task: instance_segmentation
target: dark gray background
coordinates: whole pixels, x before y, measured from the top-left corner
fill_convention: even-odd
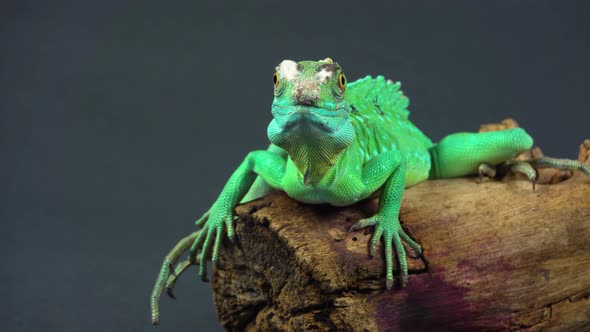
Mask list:
[[[274,66],[286,58],[297,60],[332,57],[343,66],[350,81],[368,74],[380,74],[403,82],[404,91],[411,97],[412,120],[436,141],[451,132],[477,130],[480,124],[515,116],[548,154],[576,158],[578,144],[589,135],[588,84],[590,51],[588,10],[582,1],[450,1],[421,4],[393,3],[300,1],[232,4],[227,1],[97,1],[85,3],[74,1],[3,1],[0,20],[0,108],[2,112],[2,229],[0,236],[2,258],[0,323],[4,331],[182,331],[220,328],[212,304],[210,286],[197,280],[195,269],[177,284],[177,302],[163,298],[161,327],[149,326],[148,296],[163,256],[180,237],[194,230],[192,222],[212,203],[226,179],[250,149],[266,148]]]

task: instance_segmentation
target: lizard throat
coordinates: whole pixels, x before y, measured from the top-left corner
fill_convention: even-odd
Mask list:
[[[301,174],[305,185],[312,185],[318,183],[335,165],[342,152],[351,144],[355,137],[354,130],[350,121],[343,121],[342,125],[338,126],[336,131],[329,132],[318,128],[306,126],[298,126],[294,128],[289,126],[281,126],[274,119],[268,127],[268,137],[272,143],[286,150],[297,168]]]

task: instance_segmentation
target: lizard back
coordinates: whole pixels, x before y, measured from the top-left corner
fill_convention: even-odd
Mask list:
[[[409,99],[402,93],[400,81],[395,83],[380,76],[375,77],[367,76],[348,84],[346,97],[353,110],[351,114],[351,119],[356,135],[357,142],[363,152],[363,164],[382,153],[393,150],[398,150],[403,152],[407,160],[407,167],[406,184],[411,185],[427,179],[431,165],[430,154],[428,150],[433,144],[431,140],[418,129],[409,119]]]

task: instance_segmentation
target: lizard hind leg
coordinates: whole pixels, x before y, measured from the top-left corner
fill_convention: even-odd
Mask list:
[[[586,175],[590,176],[590,166],[580,161],[576,160],[549,158],[551,157],[542,157],[528,160],[509,160],[494,166],[484,163],[479,166],[480,183],[484,176],[491,178],[499,178],[510,173],[517,173],[524,174],[532,182],[534,191],[538,180],[539,180],[539,174],[538,169],[549,168],[564,170],[580,171]]]
[[[513,158],[520,153],[532,148],[533,140],[522,128],[514,128],[506,130],[478,133],[458,133],[449,135],[431,148],[432,164],[429,178],[448,178],[457,177],[475,174],[482,172],[481,164],[497,165]]]
[[[476,174],[480,174],[480,179],[484,177],[498,178],[510,173],[520,173],[525,175],[533,185],[533,191],[539,177],[537,169],[542,168],[554,168],[566,170],[578,170],[585,174],[590,176],[590,166],[575,160],[559,159],[544,157],[524,161],[512,159],[517,155],[531,148],[534,140],[521,128],[513,128],[508,130],[478,133],[460,133],[449,135],[430,149],[432,163],[430,178],[448,178]]]

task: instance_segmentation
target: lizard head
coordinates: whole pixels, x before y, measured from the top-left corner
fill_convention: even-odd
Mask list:
[[[323,136],[333,134],[342,129],[349,121],[350,107],[344,98],[347,82],[341,67],[328,58],[320,61],[306,61],[296,62],[289,60],[284,60],[277,66],[273,79],[275,88],[272,110],[274,124],[269,129],[269,137],[272,141],[276,135],[298,132],[303,135]]]
[[[301,171],[306,173],[309,169],[309,164],[329,166],[335,162],[339,154],[354,141],[355,134],[350,118],[351,108],[345,98],[347,81],[341,66],[327,58],[319,61],[306,61],[296,62],[289,60],[284,60],[277,66],[273,77],[274,85],[274,98],[272,106],[273,119],[269,125],[267,132],[269,138],[272,143],[287,150]],[[304,160],[315,154],[323,156],[325,160]]]

